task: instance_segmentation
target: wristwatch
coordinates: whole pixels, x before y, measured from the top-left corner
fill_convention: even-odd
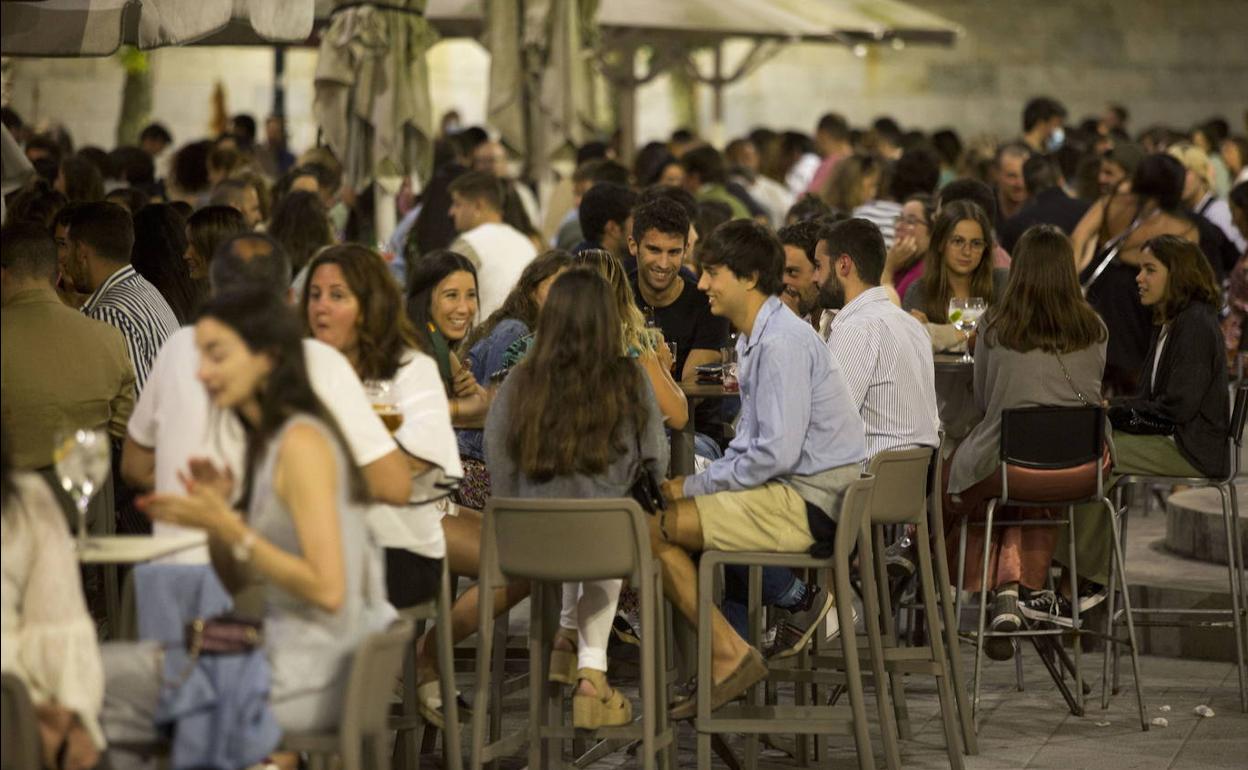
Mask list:
[[[256,540],[256,536],[254,531],[250,529],[246,529],[242,538],[231,546],[231,554],[235,561],[239,563],[246,563],[250,562],[253,550]]]

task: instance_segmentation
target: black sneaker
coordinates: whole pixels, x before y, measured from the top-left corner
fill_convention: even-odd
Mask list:
[[[1021,629],[1023,624],[1018,594],[1015,592],[1003,593],[996,594],[994,600],[990,628],[992,632],[1006,633],[1015,632]],[[1014,641],[1011,637],[989,636],[984,639],[984,651],[991,659],[1001,661],[1010,660],[1014,654]]]
[[[1069,628],[1074,627],[1070,601],[1060,594],[1050,590],[1044,590],[1031,593],[1031,597],[1020,603],[1020,609],[1023,616],[1035,622],[1045,622]]]
[[[806,647],[835,604],[833,597],[814,584],[808,584],[805,608],[790,612],[777,626],[774,641],[765,651],[767,659],[781,659],[798,654]],[[837,630],[833,632],[833,638],[839,633],[839,625]]]
[[[1079,593],[1079,610],[1081,615],[1085,613],[1106,600],[1109,590],[1107,586],[1089,580],[1087,581],[1080,581],[1084,584]]]
[[[897,541],[887,546],[885,552],[886,570],[890,579],[895,580],[903,579],[914,574],[916,569],[917,550],[914,542],[909,534],[905,534]]]
[[[640,646],[640,632],[641,634],[639,612],[629,612],[621,609],[616,615],[613,621],[612,632],[616,639],[623,643],[636,646]]]

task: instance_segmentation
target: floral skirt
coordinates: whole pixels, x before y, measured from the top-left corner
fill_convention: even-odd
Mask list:
[[[484,510],[491,491],[490,477],[484,462],[473,458],[460,458],[464,471],[464,475],[454,496],[454,502],[458,505],[480,511]]]

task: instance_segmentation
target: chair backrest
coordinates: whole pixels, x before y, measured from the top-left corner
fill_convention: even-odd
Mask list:
[[[483,540],[492,537],[500,576],[549,581],[572,581],[632,577],[649,564],[649,532],[644,513],[634,500],[626,498],[584,499],[522,499],[493,497],[484,511]]]
[[[837,534],[834,547],[835,560],[847,563],[859,539],[859,535],[867,521],[867,510],[870,505],[873,492],[876,488],[876,477],[868,473],[863,475],[849,485],[843,498],[837,524]]]
[[[1002,464],[1041,470],[1054,470],[1078,466],[1100,459],[1104,448],[1104,411],[1098,406],[1061,407],[1040,406],[1003,410],[1001,415],[1000,456]]]
[[[891,524],[917,521],[926,511],[925,501],[928,489],[929,471],[935,450],[927,447],[880,452],[872,458],[869,471],[876,479],[868,514],[872,524]]]
[[[2,760],[0,767],[4,770],[27,770],[42,766],[41,747],[37,718],[25,684],[15,674],[5,673],[0,676],[0,743],[3,747]]]
[[[402,670],[405,656],[410,650],[413,634],[413,625],[410,621],[400,620],[393,623],[386,630],[374,633],[365,638],[354,654],[343,704],[340,741],[344,754],[358,752],[364,738],[385,735],[389,729],[390,704],[396,680]]]
[[[1242,446],[1246,415],[1248,415],[1248,382],[1241,381],[1236,388],[1231,417],[1230,428],[1230,436],[1236,447]]]

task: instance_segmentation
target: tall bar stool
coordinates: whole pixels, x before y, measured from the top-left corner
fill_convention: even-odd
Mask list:
[[[1129,612],[1129,599],[1123,574],[1117,510],[1104,494],[1104,410],[1098,406],[1064,407],[1043,406],[1003,410],[1001,417],[1000,458],[1000,493],[989,501],[983,526],[985,532],[977,626],[974,638],[976,647],[972,713],[977,718],[982,678],[983,646],[986,636],[1029,638],[1074,715],[1084,715],[1084,684],[1082,675],[1080,635],[1099,635],[1109,644],[1126,644],[1131,651],[1141,729],[1150,728],[1145,713],[1134,624],[1127,615],[1128,638],[1120,641],[1111,635],[1108,621],[1104,635],[1081,628],[1078,601],[1072,602],[1073,629],[1027,629],[1011,632],[992,632],[985,629],[993,526],[1067,526],[1070,538],[1069,561],[1071,586],[1079,586],[1074,525],[1076,504],[1103,503],[1109,515],[1113,532],[1113,561],[1117,566],[1117,578]],[[1005,505],[1027,508],[1065,507],[1066,518],[994,522],[996,507]],[[961,618],[961,590],[966,572],[966,536],[971,522],[962,518],[959,550],[957,618]],[[1074,636],[1072,663],[1056,638],[1068,633]],[[1073,693],[1065,684],[1063,669],[1070,671],[1074,680]]]
[[[1191,478],[1148,475],[1124,475],[1116,482],[1115,491],[1118,510],[1125,514],[1122,502],[1123,490],[1138,485],[1181,485],[1216,488],[1220,496],[1224,529],[1227,545],[1228,581],[1232,605],[1231,610],[1160,608],[1131,608],[1126,602],[1124,581],[1124,606],[1116,610],[1113,589],[1108,596],[1109,634],[1121,618],[1125,618],[1130,628],[1133,615],[1152,615],[1175,616],[1174,620],[1142,621],[1142,625],[1171,627],[1201,625],[1199,618],[1221,618],[1223,623],[1229,618],[1234,630],[1241,711],[1248,712],[1248,672],[1245,661],[1245,645],[1248,640],[1245,615],[1245,570],[1243,556],[1240,546],[1239,507],[1235,480],[1240,470],[1240,451],[1243,445],[1243,435],[1248,406],[1248,383],[1241,378],[1240,384],[1236,386],[1228,438],[1229,472],[1224,478]],[[1112,690],[1115,695],[1119,692],[1119,652],[1115,646],[1112,652],[1113,663]],[[1124,515],[1120,531],[1115,533],[1115,547],[1125,552],[1127,521]],[[1107,709],[1109,695],[1103,686],[1102,706]],[[1108,667],[1109,649],[1103,664],[1103,674]],[[1115,567],[1122,568],[1115,564],[1111,566],[1111,579]]]

